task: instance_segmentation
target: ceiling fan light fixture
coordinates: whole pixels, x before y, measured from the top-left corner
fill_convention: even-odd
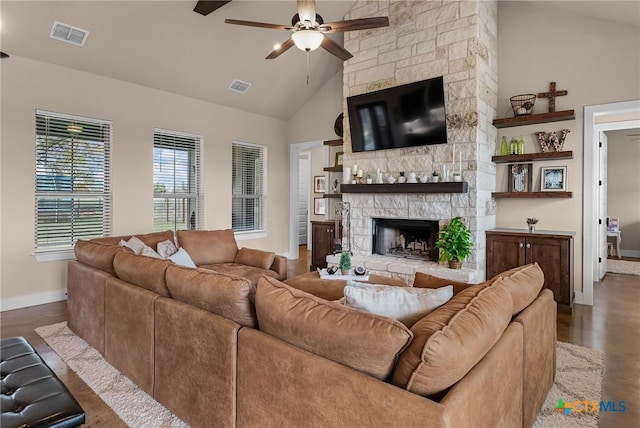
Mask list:
[[[321,32],[314,30],[300,30],[295,32],[291,36],[293,40],[295,45],[300,49],[304,51],[312,51],[318,48],[321,44],[325,36]]]

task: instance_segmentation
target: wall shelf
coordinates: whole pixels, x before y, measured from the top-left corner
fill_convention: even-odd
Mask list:
[[[335,139],[333,140],[326,140],[322,143],[326,146],[342,146],[343,144],[343,139]]]
[[[573,159],[573,151],[564,151],[560,152],[532,153],[528,153],[517,155],[496,155],[492,157],[492,161],[496,163],[510,163],[512,162],[517,163],[533,161],[540,161],[560,159]]]
[[[491,197],[496,198],[572,198],[572,192],[493,192]]]
[[[342,193],[428,193],[467,193],[469,187],[467,182],[440,182],[436,183],[406,183],[384,184],[341,184],[341,190]]]
[[[332,199],[339,199],[343,196],[340,193],[326,194],[327,193],[323,194],[323,198]]]
[[[335,166],[331,167],[325,167],[324,166],[323,171],[330,172],[342,172],[343,170],[343,166]]]
[[[575,110],[567,110],[563,111],[560,111],[518,116],[509,118],[494,119],[493,124],[496,128],[502,128],[544,123],[569,120],[575,119]]]

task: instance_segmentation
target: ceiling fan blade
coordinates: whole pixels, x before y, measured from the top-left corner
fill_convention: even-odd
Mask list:
[[[365,18],[341,21],[323,24],[318,28],[325,33],[330,33],[360,30],[390,26],[388,17],[374,17],[372,18]]]
[[[225,19],[225,23],[230,24],[245,26],[264,28],[270,29],[283,30],[292,30],[294,27],[277,24],[273,24],[260,22],[249,21],[230,19]]]
[[[221,1],[205,0],[201,0],[197,2],[195,8],[194,6],[194,11],[204,16],[206,16],[212,12],[223,6],[232,0]]]
[[[298,13],[301,22],[308,21],[314,24],[316,16],[316,9],[315,0],[297,0]]]
[[[325,36],[321,44],[321,47],[342,60],[345,61],[353,57],[351,53],[342,47],[337,43],[328,37]]]
[[[265,59],[274,59],[276,58],[289,49],[293,46],[294,46],[294,42],[292,38],[289,38],[284,42],[276,49],[269,54]]]
[[[0,58],[8,58],[9,56],[8,54],[4,52],[0,52]]]

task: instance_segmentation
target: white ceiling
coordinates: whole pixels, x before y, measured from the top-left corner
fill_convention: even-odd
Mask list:
[[[247,111],[287,120],[319,89],[342,68],[342,62],[322,49],[310,53],[310,84],[306,85],[306,54],[294,47],[275,60],[264,60],[275,44],[285,41],[290,34],[282,31],[236,26],[223,23],[225,18],[289,24],[296,11],[295,0],[257,1],[235,0],[205,17],[192,11],[197,0],[146,1],[23,1],[0,0],[1,50],[10,54],[64,66]],[[640,25],[640,1],[561,1],[543,2],[529,0],[543,5],[552,13],[580,14],[630,25]],[[48,38],[54,19],[90,31],[86,46],[82,48]],[[317,12],[328,22],[341,20],[355,0],[317,0]],[[235,78],[253,84],[247,93],[241,94],[226,89]],[[330,36],[342,44],[341,34]]]
[[[318,90],[343,67],[341,61],[322,49],[310,53],[310,83],[306,85],[306,54],[294,47],[274,60],[263,59],[278,44],[289,38],[289,32],[224,24],[224,19],[229,18],[289,25],[296,10],[296,1],[253,1],[235,0],[205,17],[192,11],[196,0],[164,1],[1,1],[1,49],[8,54],[34,59],[121,80],[251,112],[287,120]],[[48,38],[54,20],[75,26],[90,32],[84,48]],[[317,12],[328,22],[341,20],[354,1],[317,0]],[[244,95],[226,89],[235,78],[253,84]],[[341,34],[330,36],[342,45]]]

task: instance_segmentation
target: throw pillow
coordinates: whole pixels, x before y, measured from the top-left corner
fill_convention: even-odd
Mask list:
[[[140,255],[142,251],[146,244],[141,240],[135,236],[131,236],[129,240],[127,241],[121,240],[119,244],[121,246],[122,246],[126,247],[132,250],[136,255]]]
[[[166,259],[177,252],[177,248],[172,240],[164,240],[166,241],[159,242],[157,245],[157,253],[164,259]]]
[[[392,372],[399,354],[410,344],[413,335],[407,327],[395,320],[355,309],[319,298],[310,294],[291,287],[273,278],[262,276],[258,281],[255,306],[260,330],[295,346],[382,380],[387,380]]]
[[[243,247],[238,252],[235,258],[234,262],[240,264],[251,266],[264,269],[270,269],[271,265],[272,265],[275,258],[275,253],[254,249],[247,248]]]
[[[176,253],[167,258],[172,261],[176,264],[182,266],[188,267],[195,268],[197,267],[191,258],[187,251],[182,248],[179,248]]]
[[[140,253],[138,254],[145,256],[160,259],[164,259],[157,252],[147,245],[145,244]]]
[[[351,307],[384,316],[396,319],[409,327],[421,318],[450,300],[453,295],[453,286],[447,286],[435,289],[422,288],[402,287],[362,283],[348,280],[344,289],[344,304]]]

